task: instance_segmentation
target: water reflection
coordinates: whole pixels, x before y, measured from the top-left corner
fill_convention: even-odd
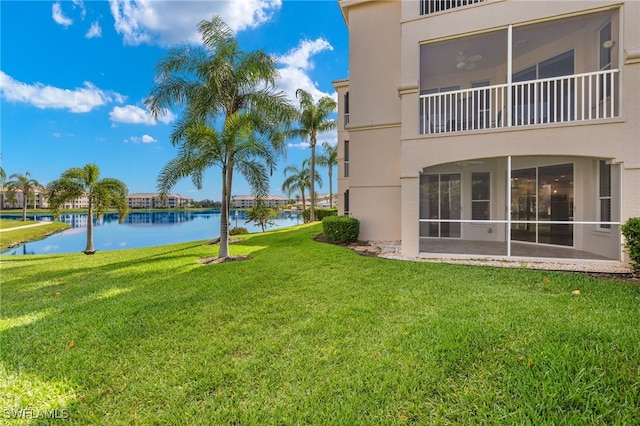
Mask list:
[[[119,223],[117,213],[107,213],[100,219],[94,219],[94,245],[97,250],[108,250],[145,247],[217,238],[219,236],[220,212],[216,210],[192,211],[170,211],[156,212],[135,210],[130,212],[123,224]],[[87,214],[62,214],[58,220],[70,225],[69,229],[41,240],[30,242],[21,246],[4,251],[1,255],[17,255],[80,252],[85,247],[86,239]],[[231,211],[229,223],[231,228],[238,226],[247,228],[251,232],[261,232],[261,227],[252,223],[245,223],[247,214],[243,211]],[[301,215],[294,213],[282,213],[274,221],[275,225],[269,229],[291,226],[302,223]],[[46,221],[54,221],[51,215],[28,215],[29,220]],[[3,219],[9,215],[1,215]]]

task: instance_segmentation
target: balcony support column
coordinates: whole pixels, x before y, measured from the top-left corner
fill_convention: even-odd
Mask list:
[[[507,103],[506,107],[507,111],[507,127],[512,127],[512,73],[513,75],[512,66],[512,58],[513,26],[509,24],[507,34]]]
[[[507,257],[511,257],[511,222],[512,218],[511,205],[511,182],[512,166],[511,162],[512,158],[510,155],[507,158],[507,166],[506,187],[507,191],[506,198],[506,213],[507,215],[506,220],[506,224],[507,228],[506,231],[507,253]]]

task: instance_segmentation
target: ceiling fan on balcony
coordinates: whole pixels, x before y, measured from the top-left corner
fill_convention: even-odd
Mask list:
[[[482,60],[482,55],[475,55],[467,56],[462,52],[458,52],[458,56],[456,58],[456,67],[460,70],[472,70],[476,68],[476,62]]]

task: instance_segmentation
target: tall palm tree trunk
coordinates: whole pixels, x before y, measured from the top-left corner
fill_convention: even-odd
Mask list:
[[[83,254],[94,254],[96,250],[95,250],[93,242],[93,227],[94,229],[93,220],[93,207],[90,201],[88,209],[87,223],[86,246]]]
[[[328,173],[329,179],[329,190],[330,204],[330,208],[333,208],[332,186],[332,167],[333,166],[329,165],[329,169]]]
[[[315,136],[311,136],[310,141],[311,152],[310,171],[310,223],[315,221],[315,160],[315,150],[316,140]]]
[[[22,217],[22,221],[26,221],[27,220],[26,215],[27,207],[28,195],[28,191],[26,194],[23,190],[23,202]]]
[[[229,190],[228,185],[228,173],[227,167],[222,167],[222,193],[221,208],[220,231],[220,244],[218,258],[224,258],[228,257],[228,243],[229,211],[228,201],[229,202],[228,194]]]

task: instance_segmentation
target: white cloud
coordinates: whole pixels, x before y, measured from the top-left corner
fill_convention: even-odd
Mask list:
[[[310,144],[307,142],[301,142],[299,143],[289,143],[287,146],[290,148],[295,148],[306,149],[310,147]]]
[[[324,150],[322,146],[325,142],[332,146],[337,145],[337,135],[335,131],[331,132],[326,132],[320,133],[317,137],[316,148],[316,152],[322,153]],[[304,140],[298,143],[289,143],[287,146],[290,148],[304,149],[308,149],[310,146],[309,142]]]
[[[0,70],[0,94],[8,101],[27,103],[41,109],[67,109],[72,112],[77,113],[89,112],[95,108],[112,102],[123,103],[125,98],[121,95],[112,91],[106,91],[98,88],[89,82],[85,82],[83,87],[71,90],[58,88],[37,83],[31,85],[15,80]]]
[[[145,144],[155,143],[158,142],[156,139],[149,135],[145,134],[142,137],[134,136],[124,140],[125,144],[130,142],[136,144],[142,143]]]
[[[123,107],[114,107],[110,114],[110,118],[112,122],[155,125],[159,121],[167,124],[175,119],[175,115],[170,112],[162,116],[155,120],[148,111],[133,105],[127,105]]]
[[[84,20],[86,16],[87,12],[86,8],[84,4],[83,0],[73,0],[74,8],[76,7],[80,9],[81,19]]]
[[[129,45],[150,44],[170,45],[185,42],[198,43],[200,39],[196,28],[199,22],[204,19],[210,19],[215,15],[219,15],[227,25],[235,31],[240,31],[247,28],[253,28],[269,20],[273,12],[281,7],[282,0],[244,0],[222,1],[188,1],[120,0],[109,0],[111,13],[115,21],[115,30],[122,35],[124,43]]]
[[[63,14],[61,5],[58,1],[52,5],[52,17],[54,21],[60,25],[64,26],[66,28],[73,24],[72,19],[68,18]]]
[[[102,36],[102,31],[101,27],[97,21],[96,21],[92,23],[90,28],[85,35],[86,38],[93,38],[98,37],[98,38]]]
[[[284,55],[280,56],[276,56],[276,61],[280,64],[285,65],[279,71],[280,76],[278,80],[278,85],[294,103],[296,98],[295,94],[297,89],[302,89],[310,93],[315,101],[325,96],[330,96],[335,98],[335,94],[324,93],[317,88],[317,84],[313,82],[309,75],[309,71],[313,70],[315,65],[311,59],[316,54],[326,51],[332,51],[333,49],[329,42],[322,38],[314,40],[302,40],[297,47],[292,49]]]

